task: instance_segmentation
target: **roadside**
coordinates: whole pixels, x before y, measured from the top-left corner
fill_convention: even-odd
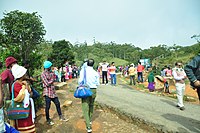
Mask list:
[[[156,129],[156,132],[165,132],[192,133],[190,132],[199,133],[200,131],[200,113],[199,115],[200,106],[198,105],[192,104],[188,102],[184,102],[186,110],[182,111],[176,107],[176,99],[168,97],[163,97],[162,95],[158,95],[151,93],[144,93],[145,91],[141,92],[128,85],[124,83],[125,81],[118,80],[118,86],[114,87],[110,85],[106,86],[107,87],[101,85],[98,90],[98,95],[97,100],[98,104],[104,108],[108,108],[114,112],[117,112],[121,117],[125,116],[134,123],[139,123],[140,126],[142,124]]]
[[[149,83],[145,81],[144,83],[135,85],[136,86],[132,86],[128,85],[129,83],[129,79],[128,77],[124,77],[118,76],[118,80],[119,80],[125,84],[133,89],[140,90],[138,91],[149,93],[160,96],[164,96],[169,97],[176,99],[176,89],[174,84],[170,84],[169,88],[170,94],[166,93],[165,94],[163,89],[154,90],[156,91],[153,92],[149,92],[148,87],[147,89],[148,84]],[[185,93],[184,98],[185,101],[191,103],[195,104],[199,104],[198,96],[196,90],[192,89],[189,83],[186,83]]]

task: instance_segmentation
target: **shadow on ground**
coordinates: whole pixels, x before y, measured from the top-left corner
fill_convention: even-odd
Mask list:
[[[193,132],[200,133],[200,121],[198,120],[186,117],[174,114],[169,113],[167,114],[161,115],[168,120],[173,121],[175,121],[180,124],[184,127],[187,129],[185,129],[181,127],[178,128],[179,132],[182,133],[189,132]]]

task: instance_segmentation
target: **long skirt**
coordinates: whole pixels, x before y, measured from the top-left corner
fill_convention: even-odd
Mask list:
[[[26,133],[35,133],[36,132],[35,129],[35,125],[32,120],[32,112],[30,107],[29,117],[25,119],[23,119],[15,120],[15,128],[21,133],[25,132]]]
[[[148,87],[149,90],[151,91],[155,90],[155,86],[153,82],[149,82]]]

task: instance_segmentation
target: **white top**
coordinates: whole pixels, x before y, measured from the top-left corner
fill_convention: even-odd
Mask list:
[[[101,67],[102,67],[102,71],[107,71],[108,69],[108,67],[109,63],[100,63]]]
[[[175,67],[172,72],[172,74],[175,80],[179,81],[180,80],[184,79],[186,75],[185,71],[183,71],[185,70],[181,68],[177,68]]]
[[[86,85],[87,85],[91,88],[97,88],[97,87],[99,84],[99,75],[93,68],[93,67],[88,66],[85,68],[86,70]],[[82,84],[84,79],[84,68],[82,69],[81,69],[80,73],[80,77],[78,81],[79,84]]]

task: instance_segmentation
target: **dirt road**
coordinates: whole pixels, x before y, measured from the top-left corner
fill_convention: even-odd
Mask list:
[[[84,121],[82,114],[81,105],[80,99],[77,99],[73,97],[73,92],[75,88],[77,85],[77,81],[75,80],[71,80],[69,81],[68,82],[68,86],[63,87],[59,90],[57,90],[57,94],[58,94],[61,105],[67,100],[71,101],[73,102],[71,106],[67,107],[62,107],[62,111],[64,115],[70,119],[68,122],[63,122],[59,121],[55,106],[53,103],[51,105],[50,116],[53,120],[55,124],[56,125],[50,126],[46,124],[44,108],[40,109],[37,113],[36,125],[36,129],[38,133],[68,133],[86,133],[86,129]],[[128,122],[119,118],[119,116],[114,113],[113,113],[106,109],[105,110],[96,106],[93,118],[93,123],[92,125],[93,133],[131,133],[135,132],[140,133],[146,133],[150,130],[149,128],[145,126],[141,127],[139,125]]]

